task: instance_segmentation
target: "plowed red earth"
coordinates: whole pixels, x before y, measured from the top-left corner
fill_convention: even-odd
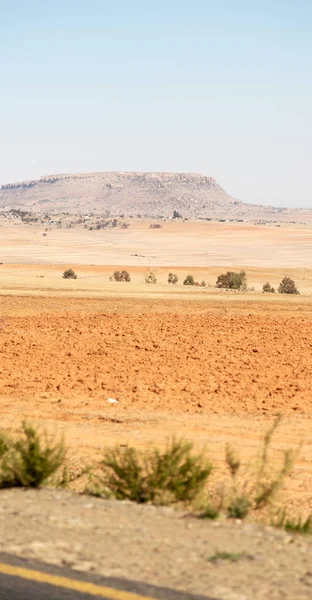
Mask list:
[[[312,322],[306,318],[247,315],[218,315],[209,313],[209,305],[203,314],[183,314],[175,311],[173,303],[171,312],[153,312],[145,314],[121,314],[70,312],[7,317],[0,336],[0,396],[9,402],[35,402],[39,408],[51,407],[51,401],[67,401],[67,408],[80,407],[80,412],[107,407],[108,397],[117,398],[124,409],[130,409],[193,412],[234,412],[238,413],[292,411],[312,412]]]

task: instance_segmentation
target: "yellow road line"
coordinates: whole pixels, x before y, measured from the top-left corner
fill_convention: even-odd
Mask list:
[[[122,590],[119,590],[89,582],[76,580],[60,576],[29,569],[21,567],[17,567],[9,564],[0,563],[0,573],[7,575],[24,579],[40,583],[49,584],[61,588],[63,588],[95,596],[107,598],[114,600],[156,600],[153,598]]]

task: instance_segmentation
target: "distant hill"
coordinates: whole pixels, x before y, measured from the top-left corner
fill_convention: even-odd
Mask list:
[[[104,172],[103,173],[69,174],[45,176],[37,180],[7,184],[0,187],[0,210],[21,209],[37,212],[84,214],[92,212],[102,214],[107,211],[112,215],[139,216],[150,217],[171,216],[175,209],[184,217],[189,218],[259,219],[270,220],[301,221],[312,220],[312,211],[305,211],[297,209],[284,209],[244,203],[229,196],[212,177],[189,173],[166,173]]]

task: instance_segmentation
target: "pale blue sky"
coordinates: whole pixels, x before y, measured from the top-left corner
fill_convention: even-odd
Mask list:
[[[91,0],[0,0],[0,183],[37,177],[51,173],[116,170],[197,172],[214,176],[226,191],[241,200],[268,204],[312,207],[311,169],[312,163],[312,2],[307,0],[229,0],[207,1]]]

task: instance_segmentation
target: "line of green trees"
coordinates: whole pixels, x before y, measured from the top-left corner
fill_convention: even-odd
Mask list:
[[[219,289],[223,289],[243,291],[248,291],[247,282],[247,276],[245,270],[237,271],[228,271],[218,276],[215,287]],[[299,294],[299,292],[294,281],[290,277],[284,276],[277,289],[277,292],[281,294]],[[124,282],[131,282],[131,277],[128,271],[123,270],[121,271],[114,271],[113,275],[110,278],[111,281]],[[195,286],[206,287],[207,283],[203,280],[199,282],[195,280],[193,275],[188,274],[183,281],[183,285],[188,286]],[[157,284],[157,277],[153,271],[149,271],[145,276],[145,283],[150,284]],[[69,268],[63,272],[63,279],[77,279],[77,275],[73,269]],[[179,279],[176,273],[170,272],[167,279],[168,283],[174,285],[178,283]],[[264,293],[275,293],[276,291],[274,287],[268,282],[263,284],[262,291]]]

